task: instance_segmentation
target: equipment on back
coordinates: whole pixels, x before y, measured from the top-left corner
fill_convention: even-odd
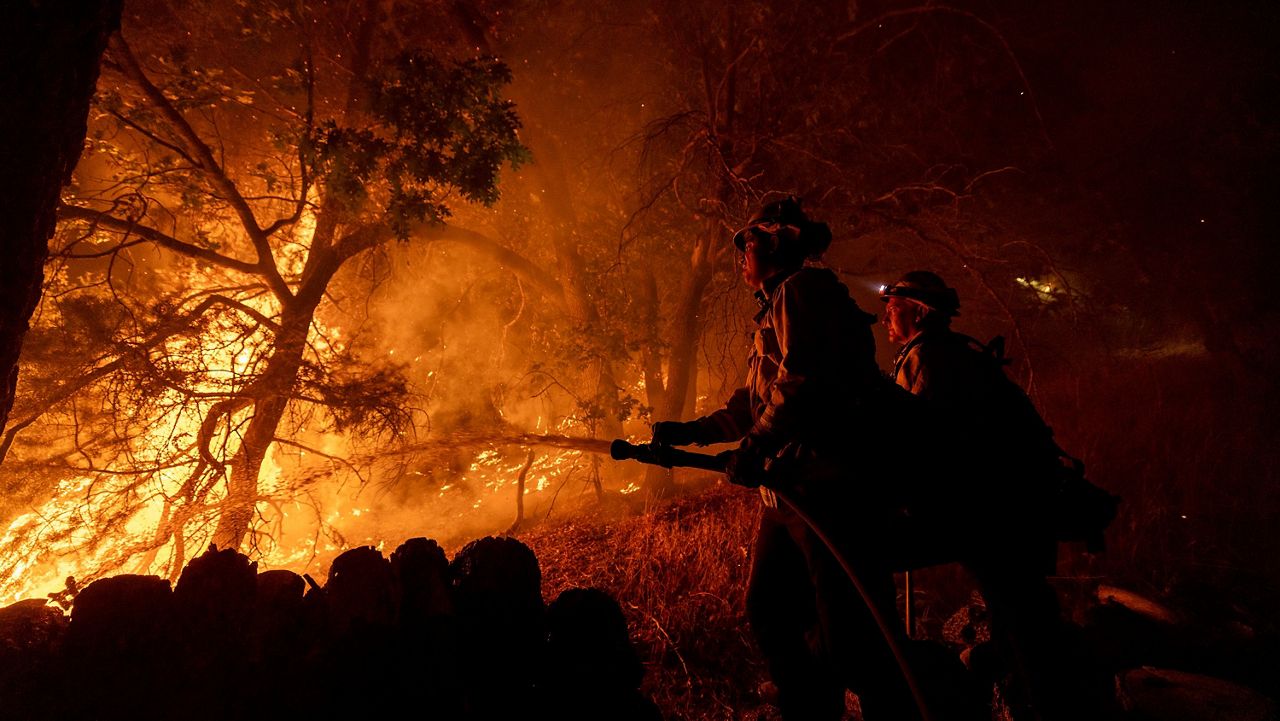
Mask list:
[[[991,412],[1002,420],[1006,431],[1015,431],[1009,443],[1021,445],[1017,450],[1029,454],[1036,462],[1033,466],[1053,469],[1046,495],[1051,526],[1057,540],[1067,542],[1083,542],[1090,553],[1105,550],[1104,531],[1115,518],[1121,498],[1097,486],[1085,478],[1085,465],[1081,460],[1067,453],[1053,438],[1053,433],[1023,389],[1009,378],[1003,369],[1012,361],[1005,356],[1005,340],[1001,335],[984,344],[969,336],[954,334],[964,342],[970,350],[983,358],[991,376],[994,406]]]

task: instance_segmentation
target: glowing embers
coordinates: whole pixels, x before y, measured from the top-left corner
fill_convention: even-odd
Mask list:
[[[488,504],[512,504],[511,492],[525,464],[525,450],[521,448],[504,447],[487,449],[478,453],[458,482],[440,486],[438,496],[442,498],[448,493],[470,488],[477,495],[473,508]],[[581,451],[542,448],[535,456],[526,475],[524,495],[541,494],[549,490],[556,494],[574,478],[585,481],[585,473],[589,471],[589,461]]]
[[[1036,294],[1037,299],[1044,303],[1051,303],[1059,301],[1064,292],[1055,279],[1041,279],[1030,277],[1016,277],[1015,282]]]

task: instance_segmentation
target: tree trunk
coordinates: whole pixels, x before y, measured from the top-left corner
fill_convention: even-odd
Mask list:
[[[259,476],[264,459],[276,437],[280,422],[288,405],[302,365],[308,334],[317,309],[331,280],[346,259],[335,250],[334,243],[342,215],[336,204],[325,196],[321,201],[302,279],[296,295],[283,305],[280,323],[264,373],[254,390],[253,415],[244,433],[240,447],[232,461],[227,497],[212,539],[218,547],[239,549],[252,525],[258,501]],[[377,16],[371,5],[362,9],[357,28],[355,50],[345,112],[349,118],[365,99],[363,81],[368,71]]]
[[[9,106],[0,118],[0,231],[0,333],[0,431],[4,428],[13,403],[18,373],[18,360],[29,320],[40,298],[48,239],[53,233],[60,192],[82,152],[88,111],[98,76],[100,59],[109,35],[119,28],[122,0],[100,0],[65,3],[7,0],[0,8],[0,94]]]
[[[692,386],[696,383],[698,342],[700,338],[703,298],[714,272],[713,260],[716,243],[723,242],[718,221],[708,220],[703,232],[695,242],[690,261],[690,265],[672,319],[671,350],[668,362],[665,387],[661,395],[661,403],[655,407],[655,420],[684,420],[689,411]],[[651,472],[646,474],[644,492],[651,498],[662,497],[670,491],[672,477],[670,473]]]
[[[342,262],[331,252],[325,252],[306,279],[297,296],[285,306],[281,315],[280,327],[264,372],[254,391],[253,415],[244,433],[240,447],[231,462],[231,474],[228,485],[228,494],[212,540],[220,548],[239,548],[252,523],[258,500],[258,481],[262,464],[277,434],[278,427],[290,400],[302,364],[308,333],[324,290]]]
[[[246,428],[239,448],[232,460],[227,496],[212,541],[220,548],[239,548],[252,522],[258,499],[258,479],[262,463],[275,437],[301,366],[306,337],[314,310],[307,313],[285,311],[282,317],[281,332],[276,340],[252,408],[253,415]]]
[[[708,221],[708,226],[696,243],[691,257],[689,271],[682,288],[672,321],[672,342],[668,368],[664,406],[660,410],[661,419],[683,420],[688,411],[689,386],[696,378],[697,347],[701,329],[703,297],[713,275],[712,254],[713,245],[721,240],[718,225]]]

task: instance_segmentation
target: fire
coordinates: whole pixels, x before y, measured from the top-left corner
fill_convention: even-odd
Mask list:
[[[199,437],[201,422],[214,400],[192,402],[177,390],[166,390],[156,400],[156,407],[166,410],[131,446],[128,458],[118,459],[122,466],[150,469],[137,474],[109,466],[103,473],[75,475],[60,481],[48,501],[11,521],[0,540],[0,568],[10,569],[0,578],[0,604],[60,590],[66,577],[73,576],[82,583],[113,571],[174,575],[185,561],[206,546],[226,493],[225,476],[197,477],[199,456],[191,451]],[[234,313],[219,314],[202,336],[174,336],[157,349],[157,357],[198,359],[198,381],[191,385],[197,393],[214,395],[237,389],[261,362],[261,336],[257,331],[247,334]],[[277,445],[265,462],[260,478],[263,508],[301,507],[310,491],[305,484],[285,483],[286,463]],[[306,555],[315,556],[315,534],[291,547],[268,543],[261,559],[269,566],[287,567]],[[221,458],[231,458],[240,441],[235,431],[252,411],[234,412],[209,444]],[[266,294],[242,302],[267,318],[279,315],[279,304]],[[264,516],[266,527],[274,523],[278,535],[301,536],[286,512],[273,519],[269,513]],[[312,342],[323,348],[342,334],[317,323],[312,330]],[[334,451],[347,446],[340,438],[320,438],[319,447]],[[158,535],[166,521],[172,525],[173,534]],[[132,419],[138,411],[134,407],[119,410]],[[300,273],[302,253],[295,267]]]
[[[1053,281],[1048,281],[1035,278],[1023,277],[1018,277],[1014,279],[1018,284],[1034,292],[1041,301],[1046,303],[1053,302],[1059,299],[1060,289],[1055,285]]]
[[[159,415],[143,419],[137,407],[112,409],[121,416],[148,422],[147,431],[132,440],[125,455],[91,464],[96,471],[67,473],[44,502],[14,517],[0,535],[0,605],[62,590],[68,576],[82,585],[110,573],[154,574],[175,579],[185,562],[208,547],[227,496],[229,470],[202,465],[197,448],[202,422],[217,399],[241,390],[262,370],[271,332],[267,326],[246,324],[242,309],[217,313],[198,333],[176,334],[152,349],[153,358],[179,364],[195,397],[175,389],[163,390],[151,399]],[[467,440],[467,465],[446,480],[395,467],[358,434],[316,431],[329,425],[325,418],[312,416],[302,419],[269,448],[258,476],[255,519],[242,547],[264,570],[278,568],[321,576],[331,557],[354,545],[394,546],[412,536],[459,540],[509,529],[516,516],[515,483],[523,475],[524,512],[529,519],[547,516],[590,488],[599,470],[584,449],[538,446],[526,471],[526,450],[536,439],[492,437]],[[208,447],[223,463],[234,457],[253,409],[247,406],[221,420]],[[343,354],[354,335],[316,318],[308,333],[309,352],[325,355]],[[525,416],[535,433],[570,435],[583,429],[581,423],[543,406]],[[238,300],[264,318],[280,318],[280,302],[268,292]],[[286,246],[281,258],[287,275],[301,272],[305,256],[299,244]],[[210,278],[175,277],[173,283],[196,289]],[[442,379],[435,369],[420,375],[432,387]],[[639,487],[631,483],[620,492],[633,494]],[[455,439],[433,441],[444,447]]]
[[[496,444],[478,453],[459,479],[438,487],[431,508],[397,508],[370,489],[373,484],[353,483],[339,471],[317,472],[332,462],[323,456],[340,457],[353,454],[352,440],[336,434],[314,434],[315,454],[275,444],[264,462],[260,478],[259,519],[246,550],[262,570],[281,568],[320,577],[333,555],[358,544],[392,549],[406,537],[417,535],[447,537],[457,529],[474,528],[473,535],[500,532],[514,517],[514,483],[524,465],[523,454]],[[14,519],[0,539],[0,567],[9,569],[0,579],[0,605],[61,590],[67,577],[75,577],[81,585],[107,573],[126,572],[175,576],[182,562],[207,546],[225,488],[217,483],[180,528],[185,547],[180,552],[173,538],[157,544],[157,532],[189,477],[189,465],[159,470],[138,486],[130,476],[116,479],[81,475],[62,480],[49,502]],[[524,491],[532,516],[548,513],[575,477],[584,485],[565,494],[561,501],[586,487],[588,461],[583,451],[548,449],[536,456],[527,473]],[[155,434],[139,444],[138,456],[157,459],[173,437],[193,438],[199,429],[200,413],[187,412],[172,420],[173,434]],[[99,533],[105,520],[124,519],[106,538]],[[631,483],[621,493],[634,493],[639,487]],[[133,500],[121,509],[121,497]]]

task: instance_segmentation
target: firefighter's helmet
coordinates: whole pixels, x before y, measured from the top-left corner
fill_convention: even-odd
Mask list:
[[[896,282],[881,289],[881,300],[885,302],[894,297],[907,298],[918,302],[949,317],[959,316],[960,303],[957,292],[952,288],[948,287],[941,277],[930,271],[918,270],[906,273]]]
[[[792,196],[762,206],[749,223],[734,235],[733,242],[738,250],[743,251],[748,238],[754,238],[764,249],[767,255],[774,256],[776,260],[802,262],[806,257],[818,258],[828,249],[831,239],[831,232],[825,223],[811,221],[804,212],[798,199]]]

